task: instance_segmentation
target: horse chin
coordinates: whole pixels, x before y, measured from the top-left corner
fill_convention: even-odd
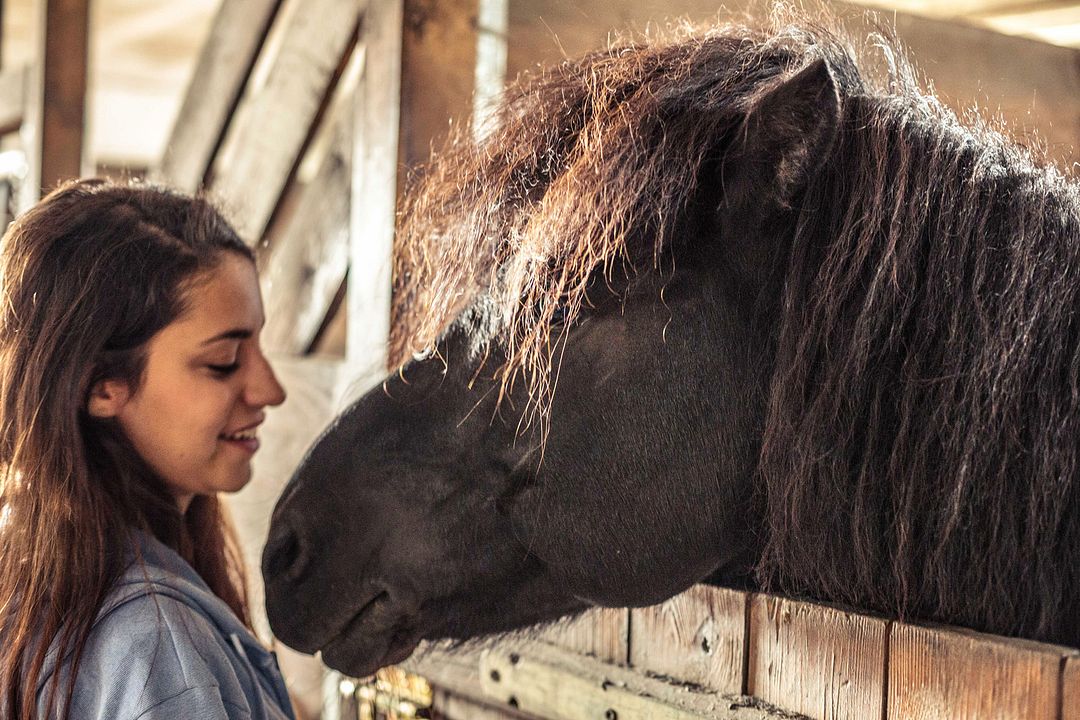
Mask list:
[[[372,674],[380,668],[400,662],[410,656],[421,641],[421,633],[415,625],[416,618],[409,613],[397,610],[387,594],[383,593],[366,604],[349,623],[321,648],[322,661],[329,667],[355,677],[361,677]]]
[[[335,639],[321,651],[321,657],[324,664],[331,668],[353,677],[363,677],[371,675],[381,668],[402,662],[412,654],[420,643],[419,638],[412,638],[398,642],[393,635],[389,641],[385,638],[362,638],[358,641],[341,638]]]

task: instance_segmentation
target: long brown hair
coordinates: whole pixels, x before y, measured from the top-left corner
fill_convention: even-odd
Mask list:
[[[146,341],[181,314],[191,282],[216,266],[226,251],[254,260],[252,253],[210,203],[155,186],[82,179],[58,188],[11,225],[0,243],[0,690],[0,715],[21,720],[37,717],[36,697],[47,652],[55,646],[59,660],[71,656],[72,680],[98,610],[125,566],[133,527],[150,533],[180,553],[248,626],[241,556],[215,496],[200,496],[182,516],[161,479],[142,461],[114,421],[94,418],[86,410],[89,391],[101,379],[121,379],[137,390],[144,366]],[[60,691],[65,692],[62,716],[68,716],[74,684],[62,689],[57,671],[52,678],[47,714],[53,714]]]

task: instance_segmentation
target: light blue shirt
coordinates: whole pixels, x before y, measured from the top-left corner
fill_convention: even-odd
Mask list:
[[[108,596],[90,634],[77,674],[70,716],[74,720],[296,720],[275,657],[249,632],[225,603],[212,593],[204,581],[181,557],[151,535],[134,532],[145,563],[132,562]],[[39,714],[42,718],[56,665],[55,655],[49,655],[38,691]],[[71,669],[67,659],[59,667],[65,681]],[[64,682],[57,703],[62,706]]]

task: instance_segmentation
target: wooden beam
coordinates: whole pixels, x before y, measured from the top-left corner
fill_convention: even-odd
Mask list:
[[[366,63],[357,98],[357,137],[355,148],[348,303],[347,358],[356,367],[386,367],[390,309],[391,267],[397,198],[403,178],[398,167],[410,167],[428,158],[431,146],[445,139],[451,118],[466,118],[470,112],[476,48],[476,0],[450,0],[441,3],[424,0],[388,0],[371,4],[366,14],[360,41],[365,48]]]
[[[889,645],[887,710],[889,718],[972,720],[991,717],[1001,720],[1055,720],[1060,717],[1061,701],[1060,692],[1061,674],[1066,658],[1075,654],[1075,650],[1028,641],[991,636],[959,629],[935,628],[896,623],[892,627]]]
[[[747,693],[785,710],[824,720],[883,718],[887,621],[846,612],[830,607],[755,594],[751,601]]]
[[[356,132],[354,148],[350,233],[350,270],[347,303],[346,363],[359,372],[368,372],[387,367],[387,346],[390,329],[391,271],[398,185],[398,165],[400,137],[404,0],[381,0],[371,4],[366,11],[359,42],[365,49],[365,64],[356,95]]]
[[[211,32],[201,52],[169,139],[157,178],[190,193],[200,187],[227,127],[281,0],[224,0],[212,24]]]
[[[262,332],[263,343],[272,351],[297,355],[304,354],[312,346],[344,281],[348,265],[355,100],[355,87],[344,88],[348,81],[344,78],[319,136],[315,138],[289,193],[298,195],[291,212],[279,212],[267,235],[267,245],[262,249],[260,278],[266,305],[267,323]],[[317,168],[312,178],[305,178],[308,163]],[[359,65],[362,52],[357,51],[355,64]]]
[[[674,678],[722,693],[737,695],[744,693],[744,669],[747,639],[746,624],[749,597],[747,593],[702,585],[698,585],[657,606],[630,610],[630,665],[636,669]]]
[[[423,645],[402,667],[427,678],[433,685],[482,705],[500,707],[549,719],[571,720],[605,718],[607,708],[614,710],[618,720],[667,720],[695,718],[716,718],[722,720],[775,720],[792,717],[752,698],[714,693],[694,685],[611,664],[542,642],[511,637],[486,650],[472,645],[449,651],[438,645]],[[516,710],[508,702],[510,686],[523,688]],[[499,680],[493,680],[491,670],[499,671]]]
[[[265,66],[265,78],[249,84],[230,124],[212,167],[208,185],[214,197],[231,210],[240,234],[253,244],[259,242],[309,139],[314,135],[319,119],[337,80],[350,55],[365,0],[286,0],[271,33],[279,33],[278,45]]]
[[[0,135],[16,131],[20,128],[26,115],[26,106],[27,98],[26,87],[30,77],[29,69],[24,66],[0,71]]]
[[[446,720],[533,720],[534,716],[516,712],[509,708],[497,708],[451,692],[437,687],[434,691],[432,706],[433,716]]]
[[[87,86],[89,11],[89,0],[37,0],[39,18],[37,52],[34,75],[30,80],[25,132],[28,161],[28,173],[23,185],[22,207],[26,207],[37,199],[43,190],[51,189],[60,181],[81,176],[84,167],[85,103]]]

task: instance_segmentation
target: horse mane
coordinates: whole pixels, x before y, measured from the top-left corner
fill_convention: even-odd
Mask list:
[[[505,388],[522,377],[539,417],[548,409],[559,338],[583,307],[587,279],[596,272],[656,268],[672,240],[678,219],[700,188],[699,179],[761,92],[819,57],[827,60],[843,105],[841,128],[829,158],[802,189],[775,336],[776,362],[759,465],[764,550],[757,574],[765,586],[896,615],[938,619],[1009,634],[1076,642],[1079,559],[1080,344],[1077,332],[1080,221],[1076,186],[979,117],[960,119],[921,89],[916,74],[887,32],[856,43],[824,15],[815,20],[785,8],[761,23],[616,41],[611,47],[513,84],[481,143],[459,131],[405,196],[396,249],[391,355],[395,364],[431,347],[454,321],[467,327],[478,354],[496,343],[506,359],[497,372]]]

